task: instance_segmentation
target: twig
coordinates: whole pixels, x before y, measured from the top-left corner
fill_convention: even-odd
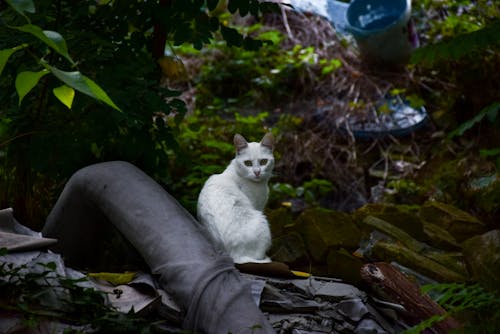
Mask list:
[[[12,141],[23,137],[28,136],[33,134],[42,133],[42,131],[32,131],[24,133],[15,136],[1,143],[0,142],[0,147],[4,146],[11,142]]]
[[[288,23],[288,21],[285,8],[282,6],[281,5],[281,10],[283,22],[283,24],[287,33],[289,38],[295,43],[297,43],[298,42],[296,38],[294,37],[292,32]]]

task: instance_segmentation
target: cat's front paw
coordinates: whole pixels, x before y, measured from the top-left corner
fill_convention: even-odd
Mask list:
[[[242,257],[235,258],[233,259],[236,264],[253,263],[267,263],[272,262],[270,258],[268,257],[257,259],[250,257],[246,256],[242,256]]]

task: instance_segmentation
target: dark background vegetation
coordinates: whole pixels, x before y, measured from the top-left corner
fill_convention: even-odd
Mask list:
[[[279,207],[283,201],[291,201],[298,211],[305,206],[321,206],[348,212],[375,198],[374,187],[379,186],[384,190],[382,200],[393,203],[420,204],[432,198],[454,205],[477,216],[488,224],[498,226],[500,195],[499,187],[482,192],[483,187],[497,181],[500,162],[500,76],[500,6],[498,1],[413,1],[413,17],[423,46],[414,53],[409,64],[401,68],[386,68],[368,65],[361,60],[352,41],[338,35],[325,19],[292,11],[274,4],[231,0],[227,7],[217,1],[174,0],[146,1],[37,1],[33,9],[21,6],[31,1],[10,1],[0,3],[0,51],[22,46],[7,58],[0,58],[5,65],[0,76],[0,208],[13,207],[18,220],[38,231],[68,178],[78,169],[94,162],[120,159],[134,163],[153,177],[193,212],[198,192],[208,175],[222,171],[233,156],[232,135],[240,132],[250,140],[259,140],[266,131],[272,131],[277,139],[277,163],[269,207]],[[341,129],[347,117],[368,117],[378,102],[388,94],[405,95],[414,107],[425,107],[431,119],[425,127],[404,138],[386,137],[368,141],[358,139]],[[43,70],[48,65],[67,72],[78,71],[99,85],[116,106],[111,106],[102,95],[89,96],[80,91],[76,82],[65,82],[77,92],[70,108],[61,103],[52,91],[63,84],[52,72],[41,77],[20,102],[16,80],[21,72]],[[62,51],[66,48],[49,45],[38,36],[15,28],[29,24],[57,32],[63,37],[69,58]],[[394,167],[403,160],[405,168]],[[382,174],[373,172],[381,165]]]

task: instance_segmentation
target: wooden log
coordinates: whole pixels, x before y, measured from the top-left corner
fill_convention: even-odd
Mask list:
[[[382,262],[378,262],[364,265],[361,269],[361,276],[364,281],[368,283],[373,290],[382,294],[384,298],[390,301],[401,305],[406,309],[407,313],[402,315],[409,324],[417,324],[435,315],[442,315],[446,313],[444,309],[430,298],[428,295],[422,293],[417,285],[409,280],[406,276],[390,264]],[[450,316],[433,325],[432,328],[434,332],[446,334],[453,329],[462,328],[461,324]]]

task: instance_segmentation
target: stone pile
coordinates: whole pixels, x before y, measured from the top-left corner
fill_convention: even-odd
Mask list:
[[[500,230],[487,225],[468,213],[450,205],[435,201],[429,201],[421,206],[396,205],[388,204],[367,204],[350,214],[319,208],[308,208],[296,216],[283,207],[267,213],[274,238],[271,253],[272,260],[286,262],[292,268],[305,271],[317,275],[339,278],[347,282],[357,285],[361,282],[359,270],[363,264],[376,261],[391,263],[422,283],[479,281],[492,288],[498,289],[500,281],[499,251],[500,247]]]

